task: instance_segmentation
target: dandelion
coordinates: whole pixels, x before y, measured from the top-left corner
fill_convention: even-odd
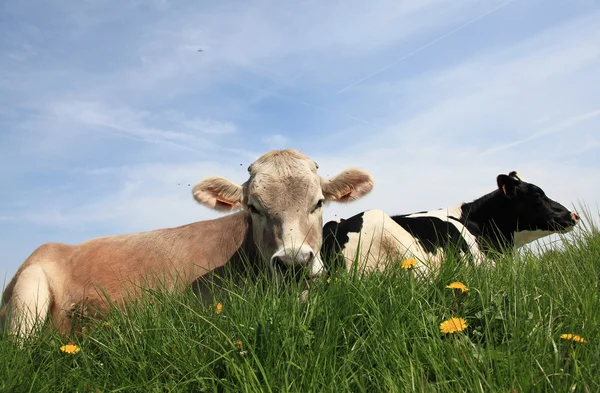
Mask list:
[[[112,324],[109,322],[105,322],[104,325],[104,327],[108,328],[112,328]]]
[[[237,342],[236,340],[236,346],[239,347],[237,348],[241,350],[243,346],[243,345],[242,341],[238,340]]]
[[[587,341],[582,337],[578,335],[568,334],[563,334],[559,337],[562,339],[571,341],[576,342],[586,343]]]
[[[440,329],[442,333],[453,333],[462,331],[468,327],[467,323],[466,323],[465,319],[461,318],[452,318],[450,319],[445,321],[440,324]]]
[[[217,303],[215,310],[215,313],[218,315],[222,313],[223,307],[221,303]]]
[[[60,348],[61,351],[70,355],[72,355],[77,353],[81,350],[80,349],[77,345],[73,344],[68,344],[61,347]]]
[[[401,262],[401,268],[406,269],[410,269],[414,267],[417,264],[417,260],[412,258],[410,259],[406,259]]]
[[[466,285],[461,282],[452,282],[452,283],[446,286],[446,288],[459,290],[462,292],[460,293],[465,293],[469,291],[469,288],[465,286]]]

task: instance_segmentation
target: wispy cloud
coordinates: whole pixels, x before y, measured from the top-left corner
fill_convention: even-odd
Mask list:
[[[495,153],[515,147],[524,143],[529,142],[538,138],[562,131],[564,132],[573,133],[574,126],[600,116],[600,109],[570,117],[565,120],[534,133],[530,136],[523,139],[489,149],[483,152],[482,154],[486,154]]]
[[[475,23],[501,9],[514,1],[515,0],[509,0],[485,12],[439,36],[423,45],[388,64],[347,85],[335,93],[339,94],[359,84],[364,82],[396,65],[401,62],[413,56],[435,44]]]
[[[288,147],[290,143],[290,139],[279,134],[275,134],[275,135],[268,136],[262,139],[262,140],[269,149],[283,149]]]
[[[135,112],[126,108],[120,109],[109,108],[100,103],[94,102],[71,101],[54,103],[50,106],[48,113],[49,118],[64,122],[70,122],[87,130],[105,130],[115,135],[149,143],[163,143],[185,149],[193,149],[193,147],[212,147],[209,142],[192,134],[154,128],[145,124],[150,116],[149,112]],[[205,133],[221,133],[224,129],[226,133],[236,129],[234,125],[198,119],[187,120],[182,119],[181,123],[188,128],[192,128]],[[203,131],[200,127],[204,127]]]

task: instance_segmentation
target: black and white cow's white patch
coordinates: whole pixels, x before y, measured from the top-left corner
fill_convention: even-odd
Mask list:
[[[557,202],[547,197],[540,187],[522,180],[516,172],[511,172],[507,175],[502,174],[497,177],[497,189],[469,203],[464,203],[454,207],[403,215],[389,216],[380,210],[365,211],[347,219],[328,222],[324,227],[322,251],[328,268],[335,268],[335,263],[350,267],[354,261],[359,260],[363,270],[381,270],[385,268],[385,260],[404,258],[417,258],[420,262],[419,269],[425,273],[429,266],[438,266],[444,256],[451,248],[470,258],[477,264],[489,258],[492,253],[516,248],[547,235],[571,230],[579,219],[578,215]]]

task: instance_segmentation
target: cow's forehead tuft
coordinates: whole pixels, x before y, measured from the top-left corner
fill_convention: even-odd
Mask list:
[[[254,162],[248,169],[251,176],[257,175],[259,173],[268,173],[278,176],[287,176],[296,172],[299,172],[307,170],[316,173],[318,166],[313,160],[296,150],[289,149],[287,150],[273,150],[266,153]]]

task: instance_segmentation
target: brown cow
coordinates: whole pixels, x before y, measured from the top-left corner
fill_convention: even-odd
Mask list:
[[[22,337],[28,336],[50,316],[56,327],[65,335],[74,327],[73,314],[86,310],[106,311],[109,304],[107,298],[119,304],[125,303],[138,288],[155,288],[161,284],[172,290],[176,281],[189,285],[201,277],[233,260],[241,252],[267,262],[270,271],[279,277],[288,269],[303,268],[312,278],[323,272],[323,263],[319,255],[322,239],[322,208],[325,201],[349,202],[363,196],[373,188],[371,175],[358,169],[349,169],[329,181],[317,175],[318,164],[294,149],[267,152],[248,168],[250,178],[241,186],[219,177],[207,178],[193,188],[193,195],[199,203],[221,211],[243,211],[213,220],[201,221],[178,227],[139,233],[96,238],[74,246],[57,243],[47,243],[37,248],[18,270],[4,291],[0,316],[0,325],[5,325],[10,333]]]

